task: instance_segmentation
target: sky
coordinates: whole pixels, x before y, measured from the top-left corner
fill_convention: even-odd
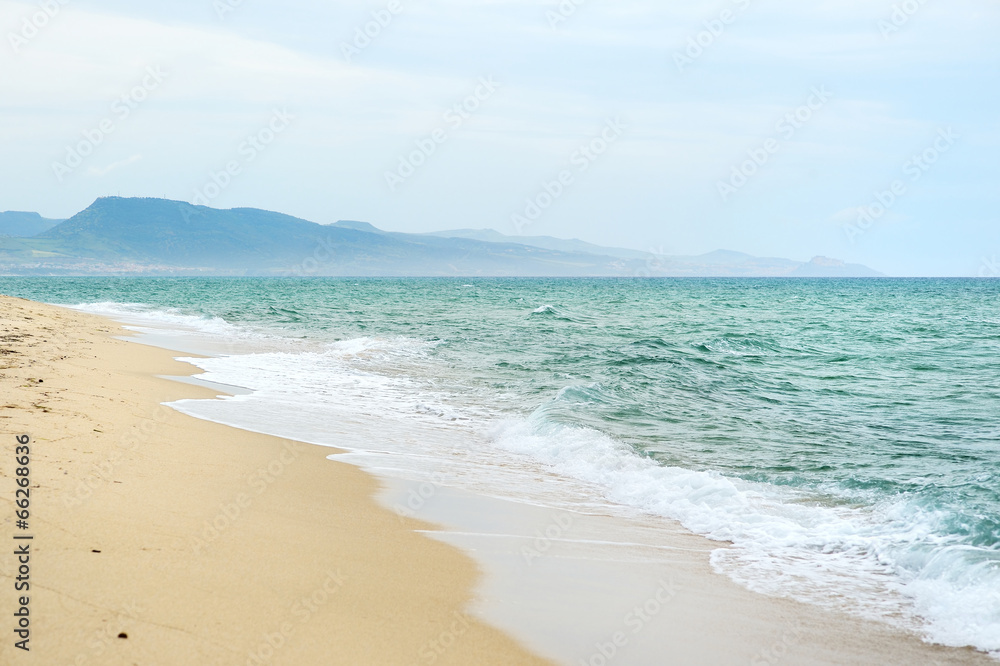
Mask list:
[[[757,0],[673,1],[383,0],[364,1],[180,0],[151,4],[121,0],[0,2],[0,210],[36,211],[50,218],[67,218],[106,195],[166,197],[219,208],[252,207],[278,211],[320,223],[359,219],[391,231],[421,232],[461,228],[492,228],[511,235],[548,235],[675,256],[725,249],[802,260],[819,255],[865,264],[893,276],[1000,275],[1000,3],[995,0]]]

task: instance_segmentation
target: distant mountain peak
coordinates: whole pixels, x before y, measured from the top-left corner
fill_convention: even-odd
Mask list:
[[[44,232],[62,222],[64,220],[53,220],[44,218],[37,212],[8,211],[0,213],[0,236],[25,238],[32,237]]]
[[[380,234],[386,233],[368,222],[348,220],[341,220],[329,226],[341,228]]]
[[[716,261],[722,263],[744,262],[756,258],[751,255],[742,252],[720,249],[700,256],[699,258],[708,261]]]
[[[844,261],[837,259],[821,256],[816,256],[808,263],[819,266],[832,267],[840,267],[845,265]]]

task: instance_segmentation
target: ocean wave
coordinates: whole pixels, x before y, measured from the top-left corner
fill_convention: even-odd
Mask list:
[[[218,316],[203,316],[186,313],[178,308],[167,308],[140,303],[108,302],[81,303],[69,306],[74,309],[115,319],[122,319],[147,324],[166,334],[181,334],[195,332],[227,338],[254,339],[277,339],[278,336],[268,334],[262,331],[255,331],[247,327],[233,324]]]
[[[941,524],[948,516],[920,509],[905,501],[872,507],[832,506],[818,498],[793,489],[735,479],[718,473],[662,465],[597,430],[549,422],[542,409],[529,418],[506,421],[492,431],[493,442],[499,448],[536,459],[556,473],[584,481],[602,490],[606,500],[676,520],[695,533],[733,545],[713,552],[713,567],[754,591],[834,607],[873,619],[895,618],[902,625],[921,632],[932,641],[953,646],[971,645],[987,651],[1000,651],[1000,553],[993,549],[969,547],[939,535],[948,533]]]
[[[553,305],[547,304],[537,308],[530,313],[529,317],[536,319],[560,322],[589,325],[595,323],[594,317],[587,315],[572,312],[564,308],[559,308]]]
[[[494,480],[527,460],[594,492],[594,498],[623,508],[675,519],[693,531],[721,542],[711,557],[714,568],[754,591],[832,606],[878,620],[892,619],[942,644],[1000,651],[1000,554],[994,532],[972,540],[968,531],[994,529],[981,516],[950,509],[937,493],[921,505],[919,482],[913,492],[890,485],[867,490],[860,476],[849,493],[843,475],[830,474],[830,483],[805,491],[806,481],[774,485],[765,473],[751,481],[735,477],[742,472],[688,469],[684,442],[657,460],[605,432],[613,416],[629,411],[619,435],[636,439],[644,419],[698,419],[705,404],[717,405],[714,391],[734,368],[822,353],[824,364],[852,362],[822,377],[848,383],[860,367],[868,367],[868,348],[830,348],[790,341],[780,329],[771,335],[720,332],[714,324],[696,335],[671,337],[652,325],[624,344],[591,337],[574,346],[561,336],[559,347],[542,333],[572,331],[599,320],[593,309],[559,296],[525,316],[525,299],[511,310],[541,342],[503,360],[487,353],[474,357],[485,365],[460,366],[461,344],[415,338],[424,328],[396,328],[404,335],[316,337],[309,346],[272,328],[237,325],[225,318],[136,303],[88,303],[76,308],[179,333],[193,332],[223,339],[271,340],[266,352],[187,360],[202,369],[206,380],[249,388],[254,393],[220,400],[175,402],[179,410],[233,425],[338,446],[347,438],[361,450],[393,445],[413,456],[433,456],[429,438],[469,441],[478,432],[490,450],[519,464],[506,464],[482,450],[462,459],[465,484],[518,498],[531,479],[501,487]],[[817,446],[826,451],[841,443],[817,437],[782,438],[784,472],[830,470],[828,458],[810,458]],[[899,465],[915,456],[959,460],[955,447],[935,449],[939,439],[892,442],[879,463]],[[576,384],[555,392],[550,384],[529,395],[510,379],[516,373],[568,378]],[[745,372],[734,389],[773,404],[760,388],[771,376]],[[815,387],[801,395],[794,417],[820,413],[809,402],[829,389]],[[469,379],[484,366],[506,374],[485,388]],[[464,320],[449,330],[454,341],[483,332]],[[523,419],[512,411],[555,393],[555,397]],[[506,411],[495,408],[496,392],[514,392]],[[280,323],[299,314],[275,310],[267,323]],[[688,392],[656,392],[654,386],[695,387]],[[449,361],[441,362],[436,349],[455,345]],[[461,388],[463,381],[494,393],[486,396]],[[982,478],[982,492],[993,491],[995,474]],[[804,368],[792,364],[778,376],[783,380]],[[752,456],[758,439],[736,449]],[[956,414],[947,414],[946,428],[957,428]],[[857,387],[834,384],[839,396]],[[678,412],[653,409],[666,401]],[[370,330],[385,330],[386,322],[375,322]],[[447,466],[460,458],[441,454]],[[858,453],[845,445],[844,456]]]

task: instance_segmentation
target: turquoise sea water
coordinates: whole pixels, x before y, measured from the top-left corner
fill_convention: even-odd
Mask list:
[[[0,292],[120,316],[241,343],[233,354],[198,362],[208,378],[255,391],[202,414],[224,421],[319,440],[331,418],[392,419],[391,432],[431,428],[446,442],[450,433],[479,443],[465,455],[486,460],[516,459],[566,479],[597,502],[677,519],[696,532],[736,544],[713,555],[714,567],[754,590],[836,605],[916,627],[932,640],[1000,652],[1000,280],[628,280],[467,279],[375,280],[0,278]],[[266,428],[252,420],[274,408]],[[419,439],[398,445],[419,449]]]

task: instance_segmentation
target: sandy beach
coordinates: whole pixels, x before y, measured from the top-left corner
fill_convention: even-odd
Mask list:
[[[4,122],[0,202],[0,666],[1000,666],[1000,224],[992,139],[1000,124],[987,99],[1000,66],[1000,2],[780,2],[724,1],[368,2],[0,0],[7,44],[0,52]]]
[[[442,489],[415,519],[403,518],[386,508],[405,501],[412,487],[381,482],[354,466],[326,459],[333,450],[253,433],[185,416],[160,404],[183,398],[212,398],[216,392],[159,377],[192,374],[192,366],[173,360],[171,352],[115,338],[128,334],[110,319],[0,296],[0,418],[4,539],[30,534],[30,653],[14,648],[12,610],[19,607],[13,584],[19,565],[11,547],[0,561],[6,638],[0,645],[0,664],[553,664],[540,654],[571,664],[959,664],[996,663],[980,652],[929,645],[910,633],[792,601],[755,595],[711,570],[708,554],[721,545],[677,528],[671,533],[598,515],[573,515]],[[30,434],[30,513],[27,530],[16,529],[16,436]]]
[[[0,429],[3,437],[0,495],[3,499],[2,605],[6,619],[0,651],[2,664],[401,664],[544,663],[501,632],[464,613],[478,577],[476,565],[461,552],[415,532],[432,526],[403,519],[375,505],[376,480],[353,467],[325,460],[331,450],[250,433],[188,417],[159,404],[184,397],[211,397],[210,391],[155,377],[189,374],[192,366],[173,361],[169,352],[115,339],[126,332],[106,319],[3,296],[0,300]],[[15,529],[15,436],[31,435],[29,530]],[[11,546],[15,533],[30,534],[30,592],[15,593],[12,581],[19,567]],[[29,595],[30,653],[14,648],[12,613],[20,593]]]

